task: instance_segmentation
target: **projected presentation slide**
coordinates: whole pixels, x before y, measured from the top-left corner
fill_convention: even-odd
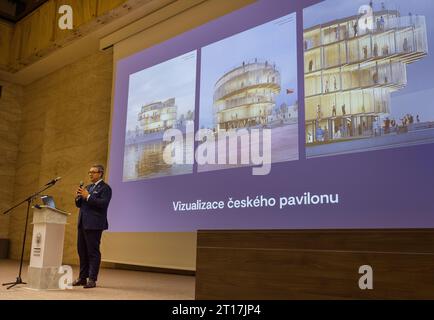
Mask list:
[[[109,182],[114,192],[109,211],[110,232],[186,232],[209,229],[434,228],[434,151],[434,59],[430,51],[434,46],[434,8],[432,0],[389,0],[385,1],[347,0],[305,1],[260,0],[117,62],[110,148]]]
[[[204,47],[201,52],[200,106],[199,123],[201,129],[209,129],[214,134],[213,139],[205,141],[200,148],[208,149],[226,142],[226,133],[233,131],[239,140],[236,150],[230,152],[239,156],[232,163],[225,157],[216,164],[214,158],[219,159],[219,148],[209,163],[198,164],[198,171],[205,171],[235,167],[245,164],[255,164],[250,161],[242,164],[241,153],[249,153],[256,148],[264,153],[268,152],[272,163],[298,159],[298,120],[296,23],[295,14],[290,14]],[[270,129],[270,147],[265,140],[256,143],[248,138],[252,130]],[[243,146],[244,141],[250,145]]]
[[[193,165],[184,163],[172,163],[164,160],[164,149],[170,142],[163,140],[164,132],[169,129],[178,129],[185,137],[187,124],[194,121],[196,77],[196,50],[133,74],[129,78],[127,116],[124,157],[123,181],[192,173]],[[182,149],[183,158],[192,156],[194,146],[183,144]]]
[[[409,146],[434,142],[434,109],[432,105],[434,98],[434,59],[428,50],[433,48],[433,33],[434,14],[431,1],[417,1],[397,0],[369,3],[365,0],[327,0],[303,10],[304,33],[305,125],[307,157],[327,156],[339,154]]]

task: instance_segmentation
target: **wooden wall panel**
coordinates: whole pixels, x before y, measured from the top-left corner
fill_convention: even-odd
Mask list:
[[[22,30],[21,37],[21,44],[20,61],[24,63],[29,59],[31,55],[34,55],[37,51],[38,47],[39,25],[39,11],[35,11],[30,15],[24,18],[16,24],[21,26]]]
[[[240,231],[198,231],[198,239],[196,282],[196,299],[434,299],[434,229],[370,230],[296,230]],[[374,290],[361,290],[357,284],[361,275],[357,272],[362,265],[369,265],[373,268]]]
[[[0,57],[0,69],[15,73],[43,57],[47,57],[52,52],[66,46],[72,42],[93,32],[107,24],[127,14],[133,10],[142,10],[143,14],[147,15],[148,23],[155,25],[162,21],[168,20],[163,16],[167,14],[173,17],[189,8],[206,1],[207,0],[182,1],[166,0],[162,1],[154,0],[48,0],[36,10],[18,22],[13,29],[9,48]],[[73,10],[73,30],[61,30],[58,26],[60,15],[57,11],[61,5],[70,5]],[[213,1],[208,4],[214,11],[217,1]],[[209,20],[208,15],[200,16],[204,23]],[[246,0],[238,0],[239,4],[234,6],[244,5]],[[175,4],[170,8],[166,7],[171,2]],[[165,13],[157,12],[164,7]],[[173,9],[173,14],[167,11]],[[186,30],[190,28],[188,23]],[[174,30],[174,34],[180,33]],[[9,61],[4,63],[1,61]],[[210,16],[215,16],[215,13]]]
[[[104,20],[96,20],[97,16],[103,16],[109,11],[117,8],[128,0],[49,0],[32,13],[16,23],[12,31],[12,36],[10,47],[4,53],[0,54],[0,68],[15,72],[45,56],[57,48],[65,46],[69,42],[77,38],[85,35],[91,32],[114,19],[118,16],[128,13],[128,9],[123,8],[119,8],[116,14],[102,19]],[[73,30],[61,30],[58,26],[58,21],[61,15],[58,12],[59,7],[64,4],[72,6],[73,12]],[[149,0],[129,0],[133,5],[138,7]],[[9,61],[8,66],[4,63],[1,61]],[[0,49],[2,48],[0,40]],[[9,57],[5,58],[7,54]]]
[[[74,28],[81,26],[84,24],[89,22],[94,19],[97,15],[97,0],[70,0],[66,2],[68,2],[72,7],[75,13],[74,18]],[[64,0],[63,1],[58,1],[58,6],[60,6],[60,2],[62,2],[62,4],[66,4]]]
[[[55,35],[56,42],[60,43],[67,38],[75,34],[80,32],[78,28],[93,20],[97,15],[97,4],[98,0],[56,0],[56,6],[57,10],[62,5],[69,5],[72,7],[74,15],[73,16],[73,24],[74,30],[62,30],[58,28],[56,22]],[[56,12],[56,21],[62,16]]]
[[[49,47],[53,45],[54,39],[54,30],[57,29],[57,24],[53,24],[52,21],[56,21],[57,15],[57,9],[55,0],[50,0],[47,2],[38,9],[39,16],[38,14],[38,23],[39,31],[37,35],[37,42],[36,46],[37,50],[36,50],[40,55],[40,52]]]
[[[98,2],[97,15],[100,16],[115,8],[121,6],[124,2],[125,4],[126,0],[98,0]]]
[[[54,28],[58,25],[54,25],[55,17],[55,0],[50,0],[44,4],[35,11],[15,24],[10,51],[10,69],[14,70],[18,70],[23,66],[30,64],[40,56],[49,48],[53,46],[54,34]]]
[[[13,30],[11,43],[10,54],[10,64],[8,68],[14,71],[18,70],[20,67],[21,46],[22,30],[22,26],[19,24],[15,24],[15,26]]]
[[[12,37],[13,30],[13,26],[9,24],[1,22],[0,23],[0,68],[4,69],[8,66],[9,62],[10,50],[10,45]]]

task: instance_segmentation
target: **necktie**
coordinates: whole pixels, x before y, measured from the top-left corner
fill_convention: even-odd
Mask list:
[[[87,191],[91,194],[93,191],[95,187],[95,184],[93,184],[89,187],[89,191]]]

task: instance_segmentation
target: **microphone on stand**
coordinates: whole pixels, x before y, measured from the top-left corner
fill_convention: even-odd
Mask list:
[[[53,185],[58,181],[62,179],[62,177],[58,177],[54,179],[47,183],[45,186]]]

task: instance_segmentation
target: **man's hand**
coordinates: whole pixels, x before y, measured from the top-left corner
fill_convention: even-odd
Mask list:
[[[89,197],[89,192],[84,188],[83,187],[79,187],[77,191],[77,195],[81,196],[83,199],[87,199],[88,195]]]

